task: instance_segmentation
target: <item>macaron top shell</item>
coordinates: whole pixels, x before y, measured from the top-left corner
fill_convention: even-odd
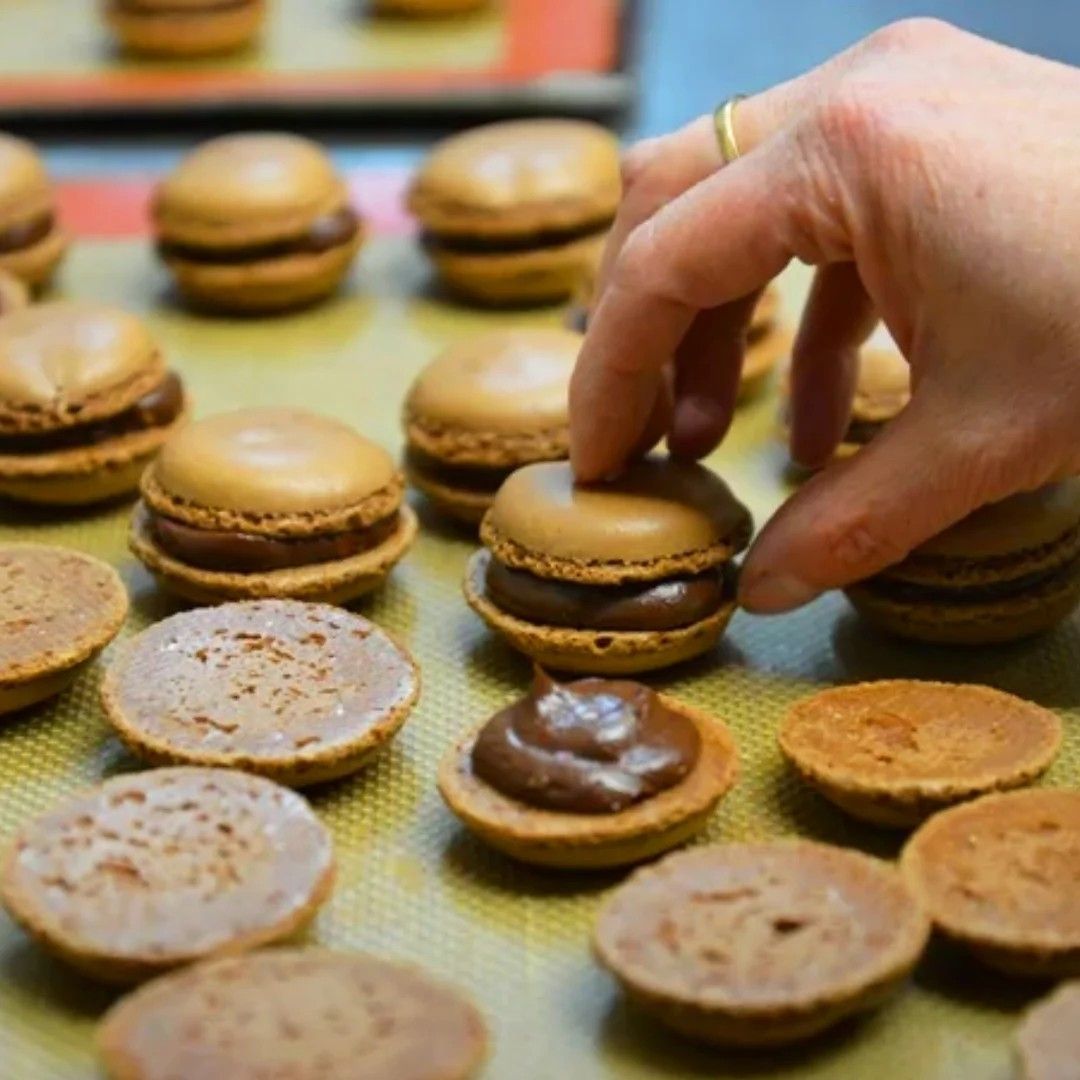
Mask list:
[[[543,577],[586,581],[597,584],[637,580],[654,580],[682,572],[696,572],[727,561],[747,544],[752,526],[750,515],[719,477],[703,466],[654,456],[632,464],[617,480],[606,484],[576,485],[569,462],[540,463],[517,470],[504,482],[481,526],[481,537],[500,561]]]
[[[54,203],[50,181],[42,161],[29,142],[0,132],[0,228],[16,224],[50,211]]]
[[[603,128],[590,122],[571,120],[529,119],[484,125],[450,137],[437,144],[415,179],[408,205],[430,231],[446,235],[495,236],[571,228],[614,216],[622,192],[617,138]]]
[[[368,524],[398,506],[402,483],[391,455],[343,422],[302,410],[285,408],[252,408],[213,416],[184,428],[171,438],[144,480],[143,493],[152,506],[164,499],[174,504],[231,512],[253,519],[249,524],[277,516],[291,516],[309,520],[324,514],[352,510],[384,491],[391,506],[373,507],[370,521],[353,520],[353,524]],[[161,507],[172,514],[176,505]]]
[[[57,301],[36,305],[7,314],[0,322],[0,432],[49,429],[83,423],[123,411],[164,376],[164,363],[155,343],[142,322],[126,312],[89,302]]]
[[[180,10],[193,13],[205,10],[219,10],[224,7],[223,0],[123,0],[124,6],[130,6],[151,11],[170,11],[174,12]],[[260,2],[260,0],[246,0],[251,3]],[[244,2],[244,0],[236,0],[236,2]]]
[[[408,418],[427,426],[503,432],[536,431],[568,425],[567,390],[583,337],[569,330],[543,328],[501,330],[466,339],[450,347],[425,368],[412,387],[405,407]]]
[[[347,202],[346,187],[320,146],[299,136],[271,133],[253,133],[215,138],[195,148],[161,184],[155,196],[153,212],[158,231],[164,239],[212,248],[287,239],[303,232],[318,217],[336,211]]]

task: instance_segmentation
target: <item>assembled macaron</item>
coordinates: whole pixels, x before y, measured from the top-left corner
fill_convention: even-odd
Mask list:
[[[409,194],[409,206],[422,225],[424,245],[445,287],[464,298],[490,304],[554,302],[568,298],[577,286],[583,267],[597,256],[619,205],[621,186],[618,142],[610,132],[592,123],[575,120],[528,119],[489,124],[454,135],[437,144],[415,178]]]
[[[734,784],[738,773],[737,752],[725,724],[636,682],[592,678],[559,685],[538,668],[531,691],[457,742],[439,767],[438,786],[444,800],[465,825],[488,844],[517,859],[546,866],[579,869],[617,866],[645,860],[684,842],[704,828],[717,804]]]
[[[362,242],[362,223],[350,203],[347,187],[322,149],[312,141],[290,134],[248,133],[215,138],[195,148],[157,188],[152,206],[159,253],[183,296],[196,306],[225,312],[248,313],[272,312],[308,305],[332,293],[343,280]]]
[[[566,458],[569,446],[568,387],[582,339],[578,333],[554,328],[512,328],[471,336],[449,347],[420,373],[410,389],[402,414],[406,438],[406,470],[409,480],[440,510],[465,522],[476,524],[493,502],[497,489],[514,469],[534,462]]]
[[[176,433],[144,475],[130,533],[131,549],[167,589],[198,603],[277,597],[343,603],[377,588],[412,544],[418,527],[414,512],[403,503],[404,481],[390,454],[342,422],[295,408],[255,408],[211,416]]]
[[[128,610],[128,596],[123,584],[113,567],[87,554],[64,548],[25,543],[0,545],[0,715],[22,709],[60,693],[121,630]]]
[[[68,239],[56,218],[54,190],[41,159],[33,147],[21,139],[0,132],[0,270],[13,274],[34,290],[48,284],[68,245]]]
[[[134,491],[144,470],[166,440],[185,421],[186,397],[180,377],[169,369],[158,346],[140,319],[119,310],[87,302],[53,301],[18,310],[0,319],[0,495],[29,502],[72,505],[98,502]]]
[[[136,755],[154,764],[183,764],[239,768],[297,788],[338,778],[358,770],[398,732],[419,696],[419,670],[413,658],[381,629],[363,617],[333,606],[288,600],[236,602],[179,613],[158,622],[127,643],[103,679],[101,691],[105,714],[124,744]]]
[[[104,18],[121,45],[130,52],[157,57],[192,57],[234,51],[249,45],[264,25],[267,7],[266,0],[100,0]]]
[[[1020,639],[1051,628],[1066,619],[1080,603],[1080,478],[1072,478],[983,507],[918,547],[902,561],[845,590],[855,609],[872,623],[899,636],[923,642],[974,645]]]
[[[467,567],[463,591],[470,606],[513,647],[554,670],[596,674],[626,674],[664,667],[703,654],[715,645],[734,612],[735,592],[732,558],[747,545],[753,525],[749,514],[720,478],[703,466],[653,456],[630,465],[617,480],[605,484],[577,485],[567,462],[540,463],[516,470],[500,488],[480,527],[484,548],[474,554]]]

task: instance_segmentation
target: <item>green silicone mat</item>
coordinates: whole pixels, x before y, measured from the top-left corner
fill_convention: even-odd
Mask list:
[[[367,772],[313,793],[314,803],[334,832],[341,873],[336,891],[310,935],[330,947],[368,949],[417,960],[474,994],[490,1022],[494,1050],[485,1076],[501,1080],[738,1077],[1004,1080],[1012,1074],[1010,1040],[1018,1012],[1043,988],[1009,982],[936,942],[906,994],[875,1015],[804,1047],[764,1055],[728,1054],[692,1046],[662,1032],[623,1005],[611,981],[590,959],[588,941],[593,912],[620,875],[571,875],[520,868],[470,839],[444,808],[434,787],[435,764],[454,736],[523,691],[529,666],[488,635],[460,598],[459,578],[473,543],[425,516],[422,538],[381,595],[360,610],[405,638],[423,665],[423,701],[389,752]],[[516,317],[457,309],[425,293],[426,270],[408,239],[379,239],[368,245],[350,293],[316,310],[276,320],[229,322],[191,316],[174,307],[146,244],[133,241],[83,243],[71,254],[61,291],[108,300],[147,314],[171,362],[183,372],[201,414],[241,404],[293,403],[339,415],[396,448],[398,405],[413,374],[442,345],[463,334]],[[904,646],[877,636],[856,621],[841,598],[830,595],[795,615],[769,620],[737,615],[725,644],[712,657],[654,679],[656,685],[728,720],[739,743],[744,775],[707,830],[710,841],[799,833],[887,856],[896,854],[898,837],[853,824],[786,774],[775,746],[774,730],[789,701],[821,685],[878,677],[913,676],[987,682],[1057,708],[1066,719],[1066,743],[1048,782],[1076,785],[1080,773],[1080,621],[1030,643],[965,652]],[[0,1079],[95,1077],[91,1031],[112,996],[44,957],[0,914]],[[100,670],[92,668],[58,701],[0,726],[0,842],[24,819],[77,786],[133,766],[104,726],[95,696]],[[28,539],[72,545],[118,565],[133,595],[129,633],[174,609],[124,548],[127,506],[69,517],[0,508],[0,540]],[[745,408],[714,462],[761,520],[784,496],[784,453],[774,437],[775,402],[767,395]],[[789,313],[805,282],[797,274],[784,281]],[[515,316],[527,323],[555,322],[557,310]]]

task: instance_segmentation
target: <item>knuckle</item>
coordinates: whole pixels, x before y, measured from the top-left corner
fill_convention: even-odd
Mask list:
[[[920,16],[898,20],[876,30],[865,39],[867,52],[871,54],[900,50],[915,51],[937,44],[955,32],[955,28],[943,20],[925,16]]]
[[[650,219],[634,228],[627,238],[615,264],[612,281],[615,288],[628,293],[637,294],[650,292],[655,279],[655,272],[658,259],[657,250],[657,236],[654,222]]]
[[[893,126],[891,110],[884,95],[878,93],[874,86],[864,81],[852,79],[845,82],[819,106],[815,122],[816,131],[827,147],[835,153],[845,155],[853,149],[863,150],[879,143]]]
[[[907,547],[896,538],[887,521],[875,515],[868,509],[861,509],[845,515],[840,514],[818,525],[820,550],[829,552],[840,578],[848,580],[867,575],[903,559],[908,553]]]

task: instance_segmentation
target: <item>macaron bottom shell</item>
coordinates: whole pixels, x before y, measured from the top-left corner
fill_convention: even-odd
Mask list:
[[[123,47],[130,52],[162,57],[183,57],[209,55],[236,50],[250,43],[262,27],[265,15],[265,0],[242,0],[230,6],[210,7],[206,10],[170,11],[138,10],[119,0],[109,0],[106,9],[106,20]]]
[[[61,693],[76,679],[81,672],[95,657],[67,670],[33,679],[23,683],[0,688],[0,716],[8,715],[37,704]]]
[[[621,631],[577,629],[532,623],[504,612],[487,598],[484,581],[491,554],[482,548],[469,559],[463,585],[466,601],[479,616],[514,648],[533,659],[542,666],[556,671],[590,675],[628,675],[669,667],[704,654],[716,646],[735,610],[735,600],[726,601],[710,616],[683,628],[651,631]]]
[[[383,584],[390,571],[414,543],[418,529],[416,514],[407,506],[401,506],[398,527],[390,537],[377,547],[346,559],[260,573],[214,571],[191,567],[164,552],[153,538],[146,506],[140,504],[133,515],[129,538],[129,547],[164,588],[189,601],[199,604],[211,604],[223,601],[268,598],[290,598],[344,605],[371,592]]]
[[[156,451],[113,466],[105,465],[88,473],[47,475],[32,477],[0,477],[0,495],[18,501],[43,505],[64,506],[77,506],[109,501],[136,492],[142,473],[155,456]]]

